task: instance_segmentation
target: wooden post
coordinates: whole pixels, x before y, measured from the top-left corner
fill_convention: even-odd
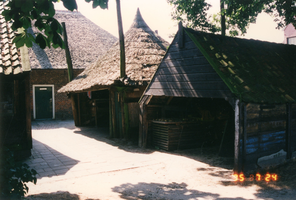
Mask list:
[[[239,128],[240,124],[240,118],[239,120],[240,114],[240,108],[239,104],[240,104],[239,100],[236,100],[235,103],[235,114],[234,118],[235,132],[234,151],[234,172],[238,172],[240,171],[239,167],[240,149],[240,132]]]
[[[109,96],[111,103],[111,118],[112,128],[110,130],[110,137],[116,137],[116,119],[115,104],[115,93],[111,87],[110,92],[110,98]]]
[[[125,128],[126,130],[125,123],[125,117],[124,102],[124,91],[120,91],[122,92],[119,92],[119,99],[120,103],[119,103],[121,111],[121,120],[122,128],[120,129],[123,129],[119,132],[121,133],[120,138],[126,138],[126,133]]]
[[[286,121],[287,119],[286,126],[286,150],[287,152],[286,159],[291,159],[292,155],[292,151],[291,140],[292,139],[291,132],[291,103],[287,103],[286,106],[287,117]]]
[[[30,150],[32,147],[32,139],[31,122],[31,98],[30,91],[30,73],[27,73],[26,77],[25,78],[25,93],[26,109],[25,108],[26,114],[26,131],[27,137],[26,135],[27,141],[27,146]]]
[[[120,78],[124,78],[126,76],[125,71],[125,50],[124,37],[122,23],[121,13],[120,0],[116,0],[117,11],[118,27],[119,35],[120,53]]]
[[[144,107],[144,103],[141,102],[140,105],[139,121],[139,139],[138,143],[139,147],[143,147],[143,126],[144,126],[143,124],[144,120],[143,122]]]
[[[79,94],[71,93],[73,94],[70,94],[72,109],[73,116],[74,120],[75,126],[80,126],[78,118],[77,102],[76,98],[77,100],[77,98],[74,97]]]
[[[78,92],[77,97],[77,103],[78,113],[77,111],[78,118],[78,122],[79,126],[83,125],[81,123],[81,109],[80,111],[81,108],[80,103],[81,105],[80,99],[80,95]]]
[[[224,0],[221,0],[220,5],[221,19],[221,35],[224,36],[225,36],[226,32],[225,14],[224,11],[225,7],[224,6]]]
[[[147,118],[148,113],[147,109],[147,105],[144,104],[144,108],[143,123],[143,148],[146,148],[147,147],[148,131],[148,116]]]
[[[66,29],[65,22],[62,22],[63,30],[63,34],[65,46],[66,60],[68,67],[68,78],[69,82],[73,80],[73,69],[71,57],[68,45],[68,43]]]
[[[242,103],[242,115],[241,113],[242,118],[241,123],[242,121],[242,135],[243,133],[242,137],[243,141],[242,154],[242,169],[245,169],[246,161],[246,149],[247,133],[247,114],[246,103]]]
[[[179,31],[178,32],[178,45],[180,49],[184,48],[184,38],[183,27],[182,22],[179,22],[178,27]]]

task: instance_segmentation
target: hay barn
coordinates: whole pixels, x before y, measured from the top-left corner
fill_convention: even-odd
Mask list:
[[[278,164],[296,156],[296,72],[296,46],[235,38],[200,32],[185,27],[184,29],[180,23],[179,30],[140,101],[141,114],[140,119],[140,146],[154,145],[167,150],[182,148],[200,147],[204,145],[218,145],[217,154],[228,156],[233,156],[235,171],[245,171]]]
[[[120,55],[119,42],[115,43],[113,47],[102,57],[95,62],[91,64],[71,82],[59,90],[59,92],[70,93],[73,98],[73,103],[76,113],[74,113],[75,125],[80,126],[92,123],[98,126],[109,125],[110,137],[130,138],[137,137],[139,128],[139,106],[138,101],[163,57],[169,44],[156,33],[150,29],[143,19],[138,8],[133,24],[125,34],[126,73],[126,77],[120,79]]]
[[[32,143],[31,126],[30,91],[30,66],[28,54],[28,49],[25,47],[18,48],[12,42],[15,36],[15,32],[11,29],[11,23],[5,21],[4,17],[0,14],[0,47],[1,51],[0,64],[0,146],[2,151],[6,147],[13,151],[14,151],[16,158],[20,158],[29,157],[31,154]],[[4,7],[4,3],[0,1],[0,12],[2,13]]]
[[[60,48],[55,49],[46,47],[45,49],[41,49],[37,44],[33,44],[33,48],[29,48],[29,56],[32,69],[31,76],[31,82],[32,114],[32,119],[62,119],[73,118],[72,111],[71,101],[65,93],[56,93],[59,89],[68,83],[68,68],[66,60],[65,50]],[[68,44],[72,60],[73,70],[73,77],[75,77],[79,74],[89,65],[97,60],[101,56],[106,53],[109,48],[118,40],[115,37],[89,20],[79,12],[63,11],[56,11],[55,17],[60,23],[64,22],[66,27],[67,32]],[[36,32],[37,31],[34,27],[32,31]]]

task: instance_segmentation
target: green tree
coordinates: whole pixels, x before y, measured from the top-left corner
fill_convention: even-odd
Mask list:
[[[14,38],[14,43],[15,41],[17,47],[22,47],[25,43],[27,47],[31,47],[33,42],[37,43],[41,48],[50,47],[59,47],[64,48],[64,43],[62,37],[62,31],[63,29],[61,25],[54,17],[55,11],[53,3],[62,1],[65,8],[71,11],[77,9],[77,5],[76,0],[0,0],[6,5],[4,10],[1,14],[4,16],[6,21],[12,21],[12,29],[16,31],[16,30],[23,29],[23,31]],[[108,0],[84,0],[87,2],[93,2],[93,8],[100,7],[104,9],[108,8]],[[28,28],[32,27],[32,23],[39,31],[37,34],[33,36],[33,33],[28,32]]]
[[[6,21],[12,21],[12,30],[24,29],[14,38],[14,42],[18,48],[24,45],[24,44],[28,47],[32,47],[33,42],[37,44],[42,48],[54,46],[55,48],[58,47],[65,48],[64,42],[62,38],[63,28],[59,22],[54,18],[55,12],[53,3],[62,1],[65,8],[71,11],[77,10],[77,5],[76,0],[1,0],[6,6],[5,10],[2,13]],[[120,7],[120,0],[116,0],[117,10],[118,25],[120,46],[120,54],[121,58],[120,60],[121,78],[125,77],[125,54],[124,39]],[[92,7],[94,8],[99,7],[103,9],[107,9],[109,0],[85,0],[87,3],[92,2]],[[35,37],[34,33],[28,32],[28,28],[32,27],[32,23],[39,31]]]
[[[187,26],[199,30],[211,32],[221,32],[226,31],[222,29],[228,30],[228,34],[233,36],[245,34],[250,23],[255,23],[258,14],[264,12],[272,16],[277,24],[277,30],[291,23],[296,27],[296,9],[296,0],[220,0],[220,12],[212,16],[208,15],[208,10],[212,5],[206,2],[206,0],[167,0],[174,8],[172,14],[172,18],[176,20],[181,21]]]

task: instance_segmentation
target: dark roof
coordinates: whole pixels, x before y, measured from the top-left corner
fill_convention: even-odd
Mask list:
[[[263,103],[273,103],[296,102],[296,46],[292,45],[279,44],[254,40],[250,40],[228,37],[195,31],[191,29],[185,29],[185,31],[191,38],[196,45],[202,52],[214,69],[236,97],[246,102]]]
[[[5,74],[5,75],[22,73],[24,71],[30,71],[30,66],[28,62],[28,54],[26,46],[19,49],[18,49],[14,43],[12,43],[13,40],[15,36],[15,32],[13,31],[11,27],[11,23],[6,21],[3,15],[0,15],[0,49],[1,53],[0,60],[0,74]],[[0,12],[1,14],[5,6],[3,2],[1,0],[0,5]]]
[[[147,85],[150,81],[165,53],[169,43],[164,40],[150,29],[143,19],[138,8],[138,10],[133,23],[125,35],[126,72],[127,77],[122,80],[119,79],[120,75],[120,57],[119,42],[117,42],[109,49],[107,53],[95,62],[90,65],[79,75],[75,79],[59,90],[59,92],[79,92],[91,90],[96,90],[97,87],[109,86],[119,82],[125,85]]]
[[[110,47],[117,41],[116,37],[112,35],[95,24],[88,19],[79,12],[75,11],[74,12],[68,11],[56,11],[55,17],[60,23],[65,22],[70,52],[74,69],[83,69],[91,63],[97,60],[101,55],[105,54]],[[66,69],[67,67],[65,55],[65,50],[60,48],[55,49],[53,48],[49,48],[41,49],[38,45],[34,44],[32,48],[29,49],[30,60],[32,69]],[[38,31],[34,28],[33,28],[34,32]]]
[[[245,102],[260,103],[278,103],[295,102],[296,98],[296,45],[291,45],[279,44],[254,40],[241,39],[237,38],[218,35],[196,31],[188,28],[184,28],[185,32],[191,39],[210,65],[223,81],[235,97]],[[149,90],[154,83],[153,80],[145,94],[154,95]],[[195,64],[191,67],[198,67]],[[155,76],[161,69],[159,68]],[[195,55],[194,58],[200,55]],[[168,53],[171,52],[169,48]],[[206,79],[202,78],[206,82]]]

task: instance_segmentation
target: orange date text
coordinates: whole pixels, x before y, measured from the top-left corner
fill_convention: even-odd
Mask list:
[[[270,173],[262,174],[258,173],[254,174],[251,174],[247,176],[242,173],[235,173],[231,176],[233,176],[233,180],[236,182],[253,181],[263,181],[267,182],[274,181],[278,181],[278,175],[274,173]]]

